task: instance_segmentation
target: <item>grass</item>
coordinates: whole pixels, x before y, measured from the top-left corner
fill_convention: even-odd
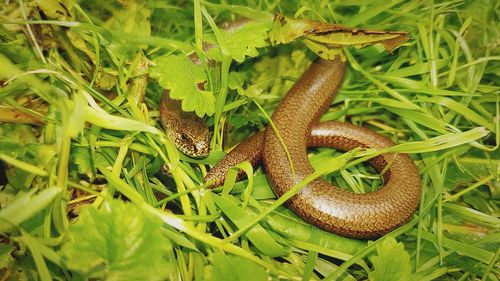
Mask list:
[[[270,280],[499,280],[499,161],[499,26],[498,3],[494,1],[289,1],[277,3],[270,1],[175,2],[43,1],[28,4],[21,1],[5,1],[0,7],[0,165],[0,270],[1,280],[84,280],[89,278],[127,280]],[[310,158],[317,171],[279,199],[275,197],[262,169],[241,165],[250,178],[211,191],[203,185],[203,176],[231,147],[268,124],[272,111],[315,56],[301,39],[271,47],[267,39],[271,15],[278,12],[290,17],[336,23],[358,28],[405,31],[411,38],[390,55],[379,45],[344,49],[349,66],[340,92],[321,120],[340,120],[373,129],[400,144],[385,151],[357,150],[343,154],[324,148],[313,149]],[[321,176],[348,190],[359,192],[376,189],[382,180],[361,162],[386,151],[409,153],[421,172],[423,191],[418,211],[407,224],[374,241],[355,240],[322,231],[299,219],[283,204],[308,181]],[[212,152],[206,159],[192,159],[178,152],[159,124],[158,102],[164,86],[172,79],[167,65],[155,65],[162,57],[177,56],[180,60],[193,53],[218,62],[196,66],[209,83],[201,98],[187,100],[192,108],[204,114],[212,132]],[[222,23],[246,16],[258,22],[253,28],[234,35],[223,32]],[[218,44],[220,49],[203,51],[203,41]],[[177,87],[184,80],[174,78]],[[181,98],[194,93],[180,92]]]

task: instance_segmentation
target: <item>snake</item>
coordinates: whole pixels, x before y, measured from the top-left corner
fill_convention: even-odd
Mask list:
[[[205,181],[214,187],[222,185],[229,169],[244,161],[248,161],[255,166],[262,161],[268,179],[277,196],[281,196],[315,171],[308,158],[307,147],[330,147],[343,151],[348,151],[357,147],[380,149],[396,145],[390,139],[366,128],[335,121],[319,122],[319,118],[331,104],[343,80],[346,64],[338,57],[333,60],[316,59],[292,87],[275,110],[271,118],[275,128],[266,128],[241,143],[232,150],[206,174]],[[324,230],[348,237],[360,239],[373,239],[386,234],[407,222],[416,210],[420,200],[421,184],[418,168],[408,155],[400,153],[386,153],[373,158],[369,162],[378,172],[382,173],[383,185],[374,192],[356,193],[339,188],[320,178],[313,180],[297,192],[287,203],[291,210],[306,221]],[[195,136],[206,129],[193,128],[194,121],[189,121],[188,125],[181,125],[176,118],[171,118],[177,123],[169,125],[178,129],[175,138],[181,142],[185,151],[196,147],[192,139],[185,143],[186,131],[194,129],[189,135]],[[162,102],[170,102],[164,95],[160,108],[160,112],[167,108]],[[196,140],[207,140],[206,136],[197,135]]]
[[[187,155],[194,158],[203,158],[209,156],[210,144],[210,133],[206,123],[193,112],[186,112],[182,110],[182,101],[171,98],[168,90],[165,90],[162,96],[159,104],[160,120],[162,126],[165,130],[168,137],[174,144],[178,150]]]

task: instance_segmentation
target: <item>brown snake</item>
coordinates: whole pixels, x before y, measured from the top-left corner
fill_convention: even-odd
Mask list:
[[[168,91],[165,91],[162,97],[159,105],[160,117],[161,123],[167,134],[181,152],[192,157],[197,158],[205,157],[209,155],[210,135],[209,130],[204,121],[198,117],[192,112],[184,112],[181,107],[181,101],[171,99]]]
[[[229,168],[248,159],[254,166],[262,159],[268,179],[279,197],[314,171],[307,157],[307,146],[328,146],[344,151],[350,150],[356,147],[377,148],[389,147],[395,145],[392,141],[370,130],[349,124],[331,121],[317,124],[321,114],[329,107],[342,81],[346,64],[338,58],[332,61],[317,59],[294,85],[273,114],[272,119],[288,150],[294,169],[293,173],[285,150],[273,129],[262,131],[240,144],[206,174],[205,181],[214,183],[214,187],[222,184]],[[379,173],[389,162],[391,167],[383,174],[384,184],[378,191],[359,194],[343,190],[321,179],[316,179],[307,185],[288,201],[289,207],[298,215],[307,221],[325,230],[355,238],[373,238],[385,234],[403,224],[411,217],[419,202],[421,186],[418,170],[413,162],[407,155],[389,153],[373,158],[370,162]]]

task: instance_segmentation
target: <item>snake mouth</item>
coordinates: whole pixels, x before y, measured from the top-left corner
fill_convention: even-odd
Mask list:
[[[208,156],[209,154],[209,147],[207,144],[203,143],[191,143],[183,141],[183,142],[176,141],[175,143],[178,150],[187,156],[188,156],[192,158],[204,158]]]
[[[207,138],[196,139],[191,136],[185,132],[178,132],[173,129],[167,129],[167,137],[171,140],[178,151],[191,158],[199,159],[200,158],[204,158],[208,156],[210,151],[210,138],[208,134]]]
[[[196,150],[196,154],[201,158],[207,157],[209,154],[209,145],[205,143],[197,143],[195,144]]]
[[[208,156],[209,154],[209,148],[207,145],[203,144],[199,145],[198,144],[194,147],[196,147],[196,149],[192,155],[191,153],[191,157],[194,158],[204,158]]]

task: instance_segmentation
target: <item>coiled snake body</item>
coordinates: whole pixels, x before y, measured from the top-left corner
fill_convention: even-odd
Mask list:
[[[338,58],[332,61],[317,59],[294,85],[273,114],[272,119],[288,150],[294,169],[293,173],[285,150],[278,138],[275,131],[271,128],[256,134],[239,145],[209,171],[205,179],[216,186],[222,184],[229,168],[245,160],[255,164],[262,160],[267,176],[279,197],[314,171],[307,157],[307,146],[326,146],[345,151],[358,147],[373,148],[381,148],[395,145],[392,141],[367,129],[340,122],[331,122],[317,123],[321,115],[329,106],[342,81],[346,65]],[[287,204],[292,210],[307,221],[325,230],[356,238],[373,238],[383,235],[406,222],[411,216],[418,205],[421,187],[419,173],[414,163],[407,155],[390,153],[373,158],[370,162],[380,173],[389,162],[390,168],[383,174],[384,184],[380,189],[374,192],[358,194],[340,189],[321,179],[314,180],[298,192]]]

